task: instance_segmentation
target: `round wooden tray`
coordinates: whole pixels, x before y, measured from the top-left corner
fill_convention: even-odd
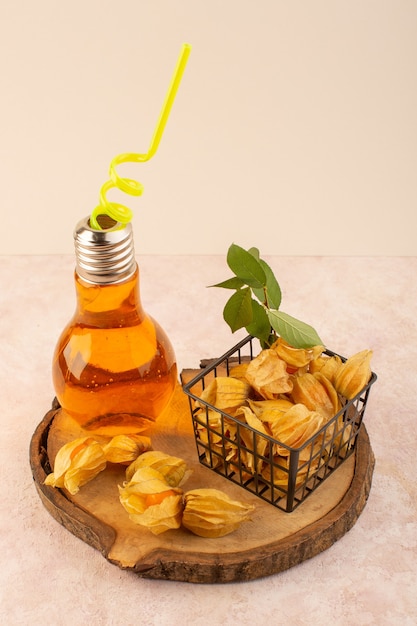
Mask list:
[[[220,489],[237,499],[255,504],[256,508],[251,521],[245,523],[235,532],[222,538],[208,539],[195,536],[184,529],[174,530],[155,536],[146,529],[131,522],[119,502],[117,485],[124,481],[124,468],[112,464],[74,496],[63,490],[45,486],[44,481],[51,469],[57,451],[65,442],[86,434],[58,408],[48,411],[32,436],[30,448],[30,461],[35,484],[42,502],[51,515],[73,534],[100,551],[107,560],[142,577],[198,583],[221,583],[252,580],[285,570],[324,551],[351,529],[365,506],[370,490],[374,465],[374,457],[365,427],[361,428],[355,453],[345,462],[302,504],[293,513],[284,513],[200,464],[197,457],[187,397],[179,384],[169,410],[158,420],[150,434],[154,448],[183,458],[193,470],[192,476],[184,486],[185,491],[199,487],[211,487]],[[196,374],[196,370],[185,370],[182,374],[182,381]]]

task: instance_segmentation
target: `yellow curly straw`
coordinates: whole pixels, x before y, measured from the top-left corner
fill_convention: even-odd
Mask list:
[[[112,159],[109,170],[110,179],[101,187],[98,206],[92,212],[90,218],[91,227],[98,230],[103,230],[97,220],[98,216],[106,215],[123,225],[131,221],[133,214],[129,208],[121,204],[107,200],[106,195],[110,189],[116,188],[132,196],[140,196],[143,192],[143,185],[135,180],[119,176],[115,169],[117,165],[128,162],[137,163],[147,162],[156,153],[162,136],[174,101],[191,51],[190,44],[183,44],[180,55],[167,92],[148,152],[146,154],[126,153],[118,155]]]

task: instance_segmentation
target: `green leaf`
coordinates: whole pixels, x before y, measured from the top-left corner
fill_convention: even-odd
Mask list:
[[[252,292],[259,302],[265,305],[266,305],[266,287],[261,287],[263,288],[252,288]]]
[[[260,253],[259,249],[255,247],[252,247],[248,249],[248,251],[252,256],[258,260],[260,260]]]
[[[283,312],[275,310],[268,311],[268,318],[273,329],[288,343],[295,348],[310,348],[317,345],[323,345],[322,341],[315,330],[307,324]]]
[[[268,336],[267,340],[266,340],[261,343],[261,347],[264,348],[269,348],[274,344],[277,339],[277,336],[274,331]]]
[[[222,282],[217,284],[211,285],[208,287],[219,287],[229,289],[239,289],[246,284],[244,281],[237,277],[233,277],[231,278],[226,280]]]
[[[264,270],[266,277],[266,290],[267,304],[268,308],[273,309],[279,309],[281,303],[282,295],[280,287],[278,282],[272,270],[268,264],[263,260],[259,260]]]
[[[266,310],[256,301],[252,299],[252,322],[245,326],[246,329],[249,334],[259,339],[262,343],[267,342],[271,331],[271,327]]]
[[[238,329],[248,326],[252,320],[252,304],[251,291],[249,287],[246,287],[235,292],[229,299],[224,308],[223,315],[224,319],[231,329],[233,334]]]
[[[264,270],[266,277],[266,286],[261,289],[252,289],[253,293],[257,299],[269,309],[279,309],[281,302],[282,296],[280,287],[271,269],[267,263],[260,258],[260,263]]]
[[[260,263],[252,254],[236,244],[232,244],[229,249],[227,255],[227,264],[237,277],[244,281],[244,283],[253,288],[262,288],[266,283],[266,275]]]
[[[310,348],[316,345],[324,345],[315,330],[307,324],[279,310],[282,298],[280,286],[270,266],[262,259],[258,248],[252,247],[247,250],[233,243],[229,248],[227,255],[227,263],[235,276],[227,280],[212,286],[236,290],[224,307],[223,315],[225,320],[233,332],[244,327],[253,336],[259,339],[262,347],[268,347],[276,340],[275,332],[295,348]]]

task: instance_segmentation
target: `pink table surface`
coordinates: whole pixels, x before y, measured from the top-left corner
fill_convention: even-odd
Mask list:
[[[11,625],[35,623],[50,625],[124,625],[143,624],[147,626],[262,624],[407,625],[417,624],[417,510],[416,453],[417,449],[416,404],[417,356],[417,258],[317,257],[267,257],[283,289],[282,310],[313,324],[329,348],[346,356],[367,347],[374,350],[372,367],[379,379],[372,389],[365,419],[376,461],[369,502],[352,530],[328,550],[289,570],[260,580],[226,585],[202,585],[141,579],[110,564],[99,553],[61,527],[43,507],[33,485],[28,454],[31,436],[52,401],[51,358],[57,337],[74,310],[73,263],[72,256],[4,256],[0,258],[1,455],[0,460],[0,623]],[[221,317],[228,292],[206,288],[230,275],[222,256],[138,256],[141,272],[142,301],[146,310],[164,326],[176,350],[179,369],[198,366],[200,359],[220,355],[245,334],[232,335]]]

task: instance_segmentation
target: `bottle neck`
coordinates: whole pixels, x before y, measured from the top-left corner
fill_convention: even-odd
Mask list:
[[[141,304],[139,280],[139,269],[137,265],[133,276],[122,282],[111,284],[94,284],[85,280],[75,271],[75,283],[77,299],[77,306],[76,317],[78,322],[97,327],[119,328],[134,325],[143,321],[145,314]]]
[[[130,223],[123,225],[111,220],[103,225],[103,230],[97,230],[90,227],[89,218],[85,218],[77,224],[74,234],[74,239],[76,258],[75,281],[77,296],[77,319],[82,323],[103,327],[122,327],[138,323],[145,317],[140,300],[139,279],[139,272],[135,257],[132,228]]]
[[[76,257],[76,272],[81,279],[94,285],[112,285],[123,282],[132,277],[136,270],[136,264],[132,229],[131,224],[122,225],[111,220],[107,227],[102,230],[93,229],[90,225],[89,218],[85,218],[77,224],[74,234],[74,241]]]

